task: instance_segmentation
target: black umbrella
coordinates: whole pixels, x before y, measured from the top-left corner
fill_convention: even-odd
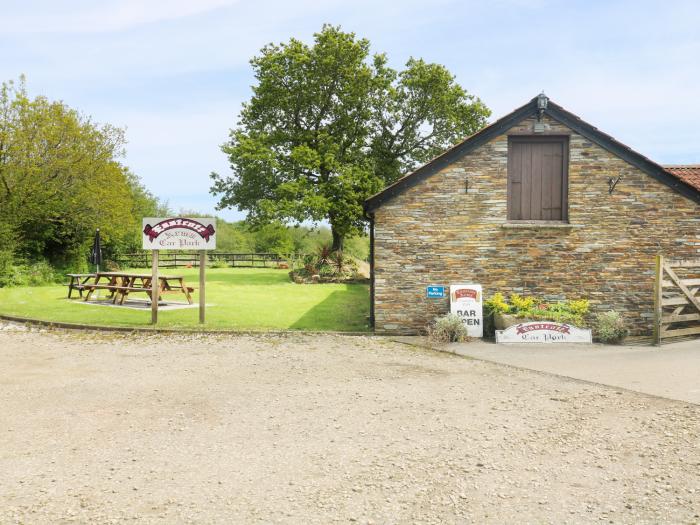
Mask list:
[[[96,265],[96,271],[99,272],[99,268],[102,263],[102,251],[101,244],[100,231],[97,227],[94,240],[93,245],[91,250],[89,262]]]

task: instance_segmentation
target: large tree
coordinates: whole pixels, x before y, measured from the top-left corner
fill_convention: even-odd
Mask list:
[[[159,203],[119,161],[125,143],[123,130],[110,125],[100,125],[59,101],[51,101],[42,96],[30,98],[22,78],[19,83],[7,82],[0,83],[0,221],[3,225],[0,240],[5,239],[0,249],[28,260],[47,259],[59,265],[75,265],[83,262],[96,227],[100,227],[108,250],[133,247],[137,238],[141,213],[152,213],[158,209]]]
[[[328,221],[331,225],[334,249],[342,249],[344,237],[364,231],[363,201],[402,175],[483,126],[490,112],[479,99],[467,93],[444,66],[411,58],[400,72],[389,67],[384,54],[370,55],[370,43],[338,28],[326,25],[314,37],[313,46],[292,38],[288,43],[266,45],[251,61],[256,81],[251,99],[243,105],[238,124],[222,148],[229,158],[233,175],[228,177],[213,173],[212,193],[219,196],[219,208],[234,207],[248,211],[248,220],[255,225],[276,221]]]

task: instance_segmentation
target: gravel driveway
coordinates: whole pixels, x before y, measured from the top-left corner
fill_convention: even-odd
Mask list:
[[[341,522],[378,523],[619,523],[700,523],[700,407],[410,347],[379,338],[326,336],[146,336],[28,331],[0,330],[0,523],[318,523]]]

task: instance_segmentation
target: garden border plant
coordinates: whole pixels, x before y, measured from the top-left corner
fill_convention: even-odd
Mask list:
[[[444,316],[436,317],[432,325],[428,327],[428,337],[432,342],[441,343],[466,342],[470,340],[466,327],[459,316],[453,313],[449,313]]]
[[[298,284],[327,283],[366,283],[367,279],[358,274],[358,263],[352,258],[347,256],[340,250],[332,251],[329,244],[320,245],[315,254],[309,254],[292,261],[292,269],[289,273],[291,280]]]
[[[595,319],[594,334],[597,340],[604,343],[613,344],[619,344],[625,339],[629,332],[625,324],[624,319],[619,312],[613,310],[596,313]]]
[[[532,296],[525,296],[515,293],[510,293],[508,302],[502,293],[498,292],[484,302],[484,308],[486,321],[485,328],[489,335],[493,335],[495,329],[501,330],[518,323],[541,320],[570,324],[579,327],[586,327],[588,324],[586,320],[590,307],[589,301],[585,299],[580,299],[552,302],[547,302]]]

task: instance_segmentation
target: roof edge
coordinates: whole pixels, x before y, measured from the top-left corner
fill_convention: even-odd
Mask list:
[[[492,139],[526,118],[537,113],[537,96],[527,103],[467,138],[374,195],[366,199],[363,206],[366,214],[370,214],[384,203],[436,173],[462,156]],[[662,166],[613,138],[550,100],[544,113],[654,178],[695,203],[700,204],[700,192],[694,187],[671,174]]]
[[[371,213],[385,202],[436,173],[470,151],[494,138],[523,119],[537,113],[536,97],[524,105],[518,108],[491,124],[483,128],[447,150],[410,173],[402,177],[381,191],[365,200],[364,205],[365,213]]]
[[[637,168],[694,202],[700,205],[700,192],[694,187],[671,174],[662,166],[603,132],[550,100],[545,114],[556,120]]]

